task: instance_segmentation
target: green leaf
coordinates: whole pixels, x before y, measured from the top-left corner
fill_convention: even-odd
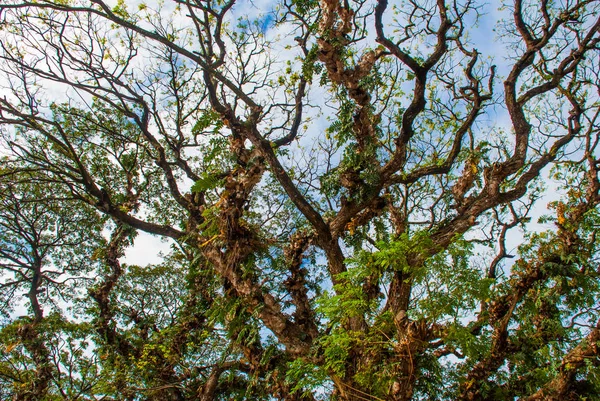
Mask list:
[[[213,175],[206,172],[201,178],[192,185],[191,190],[192,192],[197,193],[205,192],[214,189],[219,186],[222,181]]]

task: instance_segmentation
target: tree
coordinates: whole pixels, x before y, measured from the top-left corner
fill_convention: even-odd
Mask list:
[[[11,204],[2,215],[2,268],[18,275],[2,286],[5,301],[20,302],[14,285],[29,285],[30,317],[9,316],[0,338],[5,347],[0,380],[14,385],[5,394],[20,399],[210,400],[214,399],[463,400],[545,400],[592,399],[600,393],[598,359],[600,334],[598,262],[599,183],[600,3],[596,0],[533,1],[515,0],[496,10],[475,1],[406,1],[390,6],[387,1],[281,0],[266,14],[255,14],[253,2],[181,0],[130,5],[102,0],[4,0],[0,6],[0,55],[5,94],[1,100],[3,205]],[[22,208],[65,218],[65,235],[57,234],[56,252],[93,262],[71,266],[81,296],[71,297],[72,311],[56,300],[73,290],[45,274],[57,290],[47,295],[58,311],[46,317],[36,302],[38,268],[26,261],[20,268],[10,252],[33,253],[41,244],[19,245],[37,229],[23,224],[12,234],[13,211]],[[147,266],[125,265],[121,257],[140,231],[172,240],[172,249],[160,263]],[[96,237],[102,232],[110,238],[94,240],[90,248],[73,246],[69,236]],[[45,372],[41,379],[19,387],[31,365]],[[33,330],[41,354],[26,342],[25,329]],[[493,59],[492,41],[507,51]],[[47,268],[55,271],[63,262],[52,259]],[[536,221],[540,208],[550,201],[548,210]]]
[[[60,365],[61,354],[55,350],[60,347],[51,336],[55,326],[60,327],[65,325],[56,310],[56,303],[71,303],[89,279],[86,275],[94,268],[88,257],[102,241],[100,233],[101,226],[90,209],[83,206],[69,211],[68,199],[60,196],[60,191],[48,184],[42,187],[32,182],[27,174],[11,174],[10,181],[0,181],[0,202],[2,206],[0,213],[0,265],[3,281],[0,285],[2,291],[3,315],[9,315],[21,306],[22,299],[17,293],[24,289],[30,313],[5,326],[1,338],[8,350],[16,352],[5,354],[0,366],[4,374],[0,376],[5,388],[14,390],[15,399],[39,399],[45,394],[54,374],[52,367],[53,362]],[[22,358],[23,348],[29,354],[29,358]],[[47,316],[48,309],[55,309]]]

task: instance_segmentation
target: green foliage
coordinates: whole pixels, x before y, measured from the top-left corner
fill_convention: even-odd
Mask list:
[[[35,358],[32,354],[32,343],[21,334],[26,330],[35,330],[38,340],[43,342],[49,355],[48,363],[53,375],[53,380],[50,384],[51,390],[39,401],[46,401],[57,400],[59,391],[65,396],[74,398],[83,392],[91,392],[99,390],[101,385],[97,380],[100,373],[100,368],[97,360],[90,351],[93,340],[92,336],[93,332],[92,327],[86,323],[76,323],[70,322],[58,314],[51,314],[40,324],[32,328],[32,321],[26,318],[17,319],[10,324],[3,326],[0,332],[0,345],[2,352],[0,359],[0,382],[4,388],[0,393],[4,395],[18,394],[25,395],[36,383],[37,375]]]
[[[220,180],[213,175],[208,173],[204,173],[204,175],[192,185],[191,190],[193,192],[204,192],[215,189],[222,184],[222,180]]]
[[[458,238],[446,251],[437,253],[425,262],[422,276],[417,276],[416,284],[424,291],[423,297],[416,301],[416,316],[438,321],[448,319],[455,322],[460,319],[469,317],[470,311],[482,302],[486,302],[492,297],[494,280],[486,277],[479,267],[473,265],[473,244]]]
[[[303,16],[308,14],[311,11],[317,8],[318,6],[318,1],[314,0],[292,0],[292,4],[295,8],[299,14]]]
[[[221,130],[224,125],[222,120],[219,114],[213,110],[203,110],[192,129],[192,134],[202,134],[208,128],[212,126],[213,127],[213,132],[217,133]]]
[[[290,385],[292,394],[295,393],[302,393],[308,395],[318,391],[324,387],[328,380],[328,374],[323,368],[315,364],[300,359],[296,359],[288,364],[286,375],[286,380]]]

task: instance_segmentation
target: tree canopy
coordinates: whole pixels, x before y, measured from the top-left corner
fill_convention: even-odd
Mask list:
[[[126,2],[122,0],[3,0],[0,4],[0,309],[0,398],[18,400],[515,400],[588,400],[600,398],[599,344],[600,338],[600,211],[600,0],[508,0],[492,5],[473,0],[178,0]],[[162,238],[170,245],[155,263],[134,266],[123,260],[142,232]]]

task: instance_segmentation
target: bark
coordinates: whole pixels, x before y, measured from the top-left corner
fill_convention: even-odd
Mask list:
[[[593,363],[597,363],[599,354],[598,343],[600,340],[600,325],[596,325],[590,332],[584,340],[574,348],[564,357],[557,374],[554,378],[543,387],[531,396],[524,398],[524,401],[555,401],[576,399],[586,394],[579,394],[575,387],[577,375],[582,367],[588,362]]]

